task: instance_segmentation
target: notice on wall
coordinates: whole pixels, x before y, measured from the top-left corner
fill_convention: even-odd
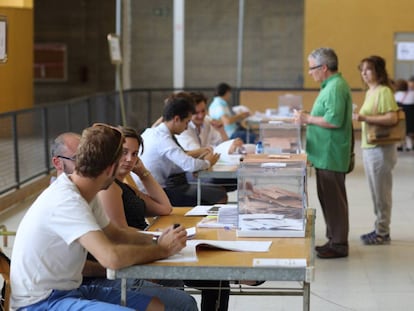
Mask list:
[[[118,35],[112,34],[108,34],[107,38],[109,46],[109,51],[112,64],[121,64],[122,62],[122,57],[121,50],[120,39]]]
[[[7,59],[7,22],[5,18],[0,17],[0,62],[5,62]]]
[[[414,42],[398,42],[397,45],[397,60],[406,61],[414,61]]]

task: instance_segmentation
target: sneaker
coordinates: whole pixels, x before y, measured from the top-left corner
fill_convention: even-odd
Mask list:
[[[361,235],[361,239],[364,245],[378,245],[389,244],[391,240],[390,236],[389,234],[383,235],[381,235],[377,234],[375,230],[371,232],[363,235]]]

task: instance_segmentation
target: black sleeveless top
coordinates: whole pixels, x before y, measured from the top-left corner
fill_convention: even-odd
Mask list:
[[[138,197],[133,189],[127,184],[116,179],[115,178],[115,182],[121,187],[122,191],[122,198],[124,209],[125,214],[128,226],[134,227],[138,229],[143,230],[147,227],[148,223],[147,225],[145,218],[146,210],[146,206],[145,201]]]

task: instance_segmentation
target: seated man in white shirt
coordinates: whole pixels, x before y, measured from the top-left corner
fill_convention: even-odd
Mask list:
[[[194,103],[192,98],[189,93],[183,92],[170,95],[166,100],[163,112],[163,122],[156,127],[146,129],[142,135],[144,142],[144,147],[141,159],[144,164],[158,182],[165,190],[173,206],[195,206],[197,203],[197,187],[193,184],[189,184],[185,172],[193,172],[207,169],[215,164],[219,158],[219,155],[212,152],[204,152],[199,159],[200,154],[195,154],[189,155],[185,151],[178,143],[174,135],[182,133],[187,127],[191,119],[194,108]],[[203,186],[202,189],[201,203],[208,205],[227,202],[227,194],[225,188],[218,186]]]

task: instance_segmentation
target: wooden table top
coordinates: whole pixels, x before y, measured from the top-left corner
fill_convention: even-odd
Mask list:
[[[202,248],[197,250],[198,262],[174,263],[153,263],[149,265],[195,265],[218,266],[238,266],[251,267],[254,258],[280,258],[282,259],[305,258],[309,264],[311,257],[313,237],[314,216],[310,215],[308,217],[306,234],[304,238],[289,238],[285,237],[281,238],[237,238],[235,229],[209,228],[196,228],[196,235],[193,239],[202,240],[217,240],[230,241],[234,240],[253,241],[273,241],[269,252],[237,252],[213,249],[211,248]],[[198,216],[183,216],[190,208],[174,208],[172,215],[159,217],[151,227],[149,231],[161,230],[177,222],[187,228],[194,227],[203,218]]]

